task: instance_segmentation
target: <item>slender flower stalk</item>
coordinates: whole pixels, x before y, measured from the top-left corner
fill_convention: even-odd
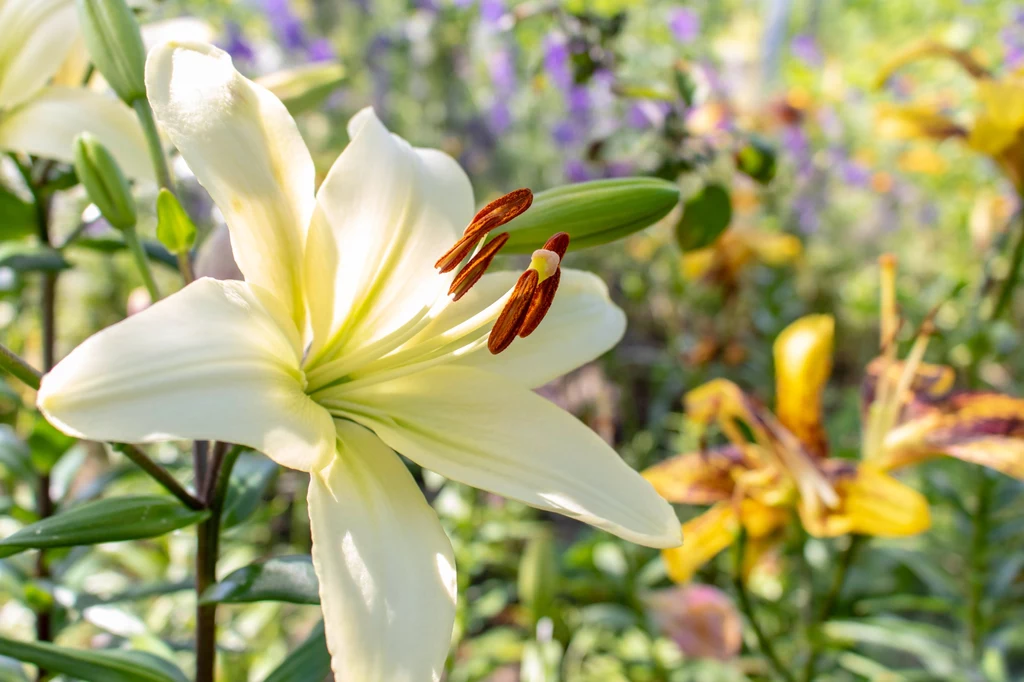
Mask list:
[[[0,368],[6,371],[29,387],[38,390],[40,383],[42,373],[35,369],[19,356],[4,345],[0,344]]]
[[[136,229],[132,227],[121,231],[126,244],[141,275],[145,286],[151,298],[154,302],[161,298],[158,286],[153,275],[148,258],[142,245]]]

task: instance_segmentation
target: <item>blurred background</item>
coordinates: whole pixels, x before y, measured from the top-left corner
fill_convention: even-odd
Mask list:
[[[151,0],[138,3],[143,22],[192,16],[174,29],[217,43],[253,79],[316,62],[340,62],[344,76],[293,109],[322,177],[348,140],[344,124],[358,109],[371,104],[388,127],[417,145],[441,148],[461,160],[481,203],[518,187],[542,189],[593,179],[652,174],[678,183],[687,205],[622,243],[571,253],[568,265],[599,272],[629,317],[626,339],[599,361],[542,389],[542,393],[584,419],[638,470],[699,446],[698,430],[683,416],[682,394],[713,377],[728,377],[769,405],[774,397],[771,342],[783,327],[807,312],[831,313],[837,321],[834,371],[825,396],[826,424],[835,457],[860,457],[860,385],[865,365],[878,352],[878,255],[892,251],[900,260],[898,290],[908,338],[931,310],[937,328],[927,358],[959,368],[971,385],[1020,394],[1020,307],[990,325],[970,324],[978,282],[1006,275],[1008,226],[1018,207],[1018,189],[1001,163],[958,139],[920,139],[886,119],[887,108],[911,103],[967,122],[980,107],[972,77],[951,59],[922,60],[889,75],[885,66],[900,50],[925,37],[964,52],[995,73],[1010,74],[1024,64],[1024,6],[1008,0],[561,0]],[[669,582],[659,553],[417,471],[455,546],[461,596],[448,682],[705,682],[772,679],[770,671],[748,645],[720,557],[684,587]],[[875,541],[856,563],[827,635],[831,649],[818,680],[1010,680],[1024,677],[1024,528],[1019,483],[994,474],[983,608],[988,632],[980,665],[965,667],[960,617],[968,571],[976,470],[952,459],[917,467],[903,477],[932,501],[933,531],[899,542]],[[56,552],[56,589],[32,581],[27,557],[0,563],[0,634],[19,636],[33,627],[33,606],[50,599],[67,612],[61,643],[88,648],[128,639],[133,647],[179,657],[191,632],[190,531],[165,538]],[[303,477],[251,452],[239,462],[220,568],[222,577],[261,558],[310,552]],[[60,354],[148,301],[131,260],[103,252],[110,228],[87,211],[87,232],[62,283]],[[843,541],[814,540],[794,528],[751,569],[749,583],[780,656],[794,656],[806,639],[811,590],[843,548]],[[221,608],[220,680],[261,680],[309,635],[320,617],[316,606],[264,601]],[[127,462],[101,449],[69,443],[40,419],[28,428],[33,456],[52,458],[55,496],[82,500],[106,491],[157,489]],[[0,269],[0,324],[7,339],[30,355],[40,342],[32,310],[34,278],[8,259]],[[0,433],[1,536],[30,521],[31,495],[18,468],[21,443],[8,425]],[[217,231],[221,221],[196,182],[183,185],[201,231],[200,274],[231,268]],[[87,200],[73,194],[54,207],[69,233],[79,224]],[[4,387],[0,421],[26,420],[16,389]],[[185,475],[189,459],[172,445],[156,451],[163,464]],[[708,232],[696,241],[676,227],[695,223]],[[176,274],[169,266],[156,274],[172,289]],[[148,215],[139,229],[152,238],[154,219]],[[681,506],[683,521],[701,510]]]

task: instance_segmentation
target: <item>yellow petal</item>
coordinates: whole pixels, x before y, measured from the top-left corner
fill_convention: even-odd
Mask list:
[[[922,138],[942,140],[952,137],[963,137],[966,133],[963,128],[951,119],[939,113],[932,107],[925,105],[907,105],[881,104],[876,111],[876,129],[881,136],[897,139],[911,139]]]
[[[930,514],[927,501],[919,492],[873,467],[865,466],[856,467],[849,461],[833,460],[827,463],[841,501],[839,508],[816,514],[802,505],[800,510],[802,522],[809,533],[817,537],[831,537],[851,533],[884,537],[901,537],[920,533],[930,528]]]
[[[680,547],[664,550],[662,554],[669,576],[673,581],[682,583],[690,580],[697,570],[730,545],[736,539],[739,529],[739,525],[734,505],[730,502],[721,502],[694,519],[682,524],[683,543]]]
[[[746,246],[757,259],[769,266],[778,267],[786,265],[796,260],[802,252],[802,243],[797,237],[788,234],[763,230],[752,230],[736,229],[737,236],[743,240]]]
[[[685,454],[673,457],[645,470],[643,476],[661,496],[670,502],[678,504],[703,505],[731,499],[735,488],[733,470],[746,468],[745,459],[740,449],[732,445],[702,452]]]
[[[776,415],[783,425],[801,440],[811,453],[818,456],[824,456],[827,448],[826,436],[822,424],[821,399],[823,390],[831,372],[834,340],[834,318],[829,315],[810,315],[802,318],[789,325],[777,338],[773,346],[776,378]]]
[[[766,505],[751,499],[743,499],[740,504],[741,520],[751,540],[758,540],[766,538],[774,533],[788,522],[791,513],[789,509]]]
[[[937,175],[944,173],[948,168],[948,164],[945,158],[929,146],[916,146],[901,155],[898,160],[898,165],[901,170],[908,173],[915,173]]]
[[[968,143],[970,147],[984,154],[991,156],[997,156],[1013,143],[1019,131],[1019,127],[1010,124],[988,111],[982,111],[976,118],[968,136]]]

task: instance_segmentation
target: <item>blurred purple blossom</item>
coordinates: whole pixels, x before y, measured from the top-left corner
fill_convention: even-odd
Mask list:
[[[574,86],[569,89],[566,99],[566,105],[568,113],[572,116],[585,120],[590,111],[592,102],[589,90],[586,86]]]
[[[488,124],[491,131],[496,135],[502,135],[509,129],[512,123],[512,114],[506,101],[502,99],[498,99],[492,104],[488,113]]]
[[[479,8],[481,21],[490,24],[498,24],[506,12],[506,9],[504,0],[480,0]]]
[[[330,61],[336,58],[336,53],[333,46],[329,40],[325,38],[320,38],[311,42],[307,50],[307,55],[310,61],[315,62],[326,61]]]
[[[264,0],[264,11],[280,42],[286,48],[292,50],[299,50],[306,47],[307,40],[301,20],[291,9],[289,0]]]
[[[843,183],[849,186],[858,187],[865,187],[869,185],[871,177],[871,172],[866,166],[859,162],[850,160],[841,165],[842,170],[841,175]]]
[[[578,159],[570,159],[565,163],[564,170],[566,179],[571,182],[583,182],[592,179],[592,175],[584,162]]]
[[[571,147],[582,139],[582,132],[574,122],[569,120],[563,120],[554,124],[551,130],[551,134],[553,139],[557,145],[563,148]]]
[[[666,102],[654,102],[647,100],[637,100],[630,105],[626,115],[626,123],[631,127],[640,130],[651,128],[658,128],[662,126],[666,117],[671,109],[671,105]]]
[[[512,50],[508,48],[502,48],[492,52],[488,59],[488,68],[492,83],[496,91],[508,94],[515,92],[517,82],[517,77],[515,56]]]
[[[251,63],[255,61],[255,53],[251,45],[245,38],[239,25],[236,22],[230,21],[226,23],[226,41],[222,46],[231,56],[237,62],[244,62]]]
[[[697,12],[689,8],[678,8],[670,12],[668,20],[668,24],[671,31],[676,40],[681,43],[688,43],[692,42],[699,36],[701,25],[701,20]]]
[[[570,59],[570,52],[568,44],[564,36],[559,33],[551,33],[544,39],[544,69],[556,87],[566,92],[572,86],[573,80],[573,74]]]
[[[609,178],[618,178],[631,176],[634,172],[634,164],[628,161],[621,160],[617,161],[609,161],[604,170],[604,177]]]
[[[821,62],[822,56],[816,40],[813,36],[806,34],[802,34],[793,38],[790,46],[792,55],[799,60],[810,66],[818,66]]]

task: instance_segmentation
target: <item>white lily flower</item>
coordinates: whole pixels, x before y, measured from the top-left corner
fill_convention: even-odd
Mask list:
[[[72,161],[74,140],[82,132],[91,132],[108,148],[128,176],[136,178],[153,178],[153,171],[141,126],[129,108],[112,95],[66,84],[66,74],[80,70],[69,62],[80,62],[81,47],[80,30],[74,0],[0,0],[0,150],[31,154],[66,162]]]
[[[237,443],[262,451],[283,466],[310,472],[309,511],[328,643],[338,678],[366,682],[422,682],[440,678],[455,615],[455,572],[450,542],[396,451],[450,479],[573,517],[635,542],[656,547],[678,546],[681,532],[673,510],[589,428],[530,390],[601,355],[622,337],[626,321],[597,276],[567,269],[549,313],[534,333],[494,356],[483,346],[516,281],[517,273],[488,273],[457,303],[447,294],[453,276],[437,274],[435,263],[473,218],[474,200],[469,179],[454,160],[440,151],[415,148],[387,131],[369,108],[349,122],[351,141],[315,195],[313,162],[293,120],[272,93],[239,75],[227,54],[209,45],[170,43],[150,52],[146,73],[148,95],[158,120],[225,216],[244,282],[203,279],[85,341],[43,379],[37,405],[56,426],[80,438],[127,442],[200,439]]]

